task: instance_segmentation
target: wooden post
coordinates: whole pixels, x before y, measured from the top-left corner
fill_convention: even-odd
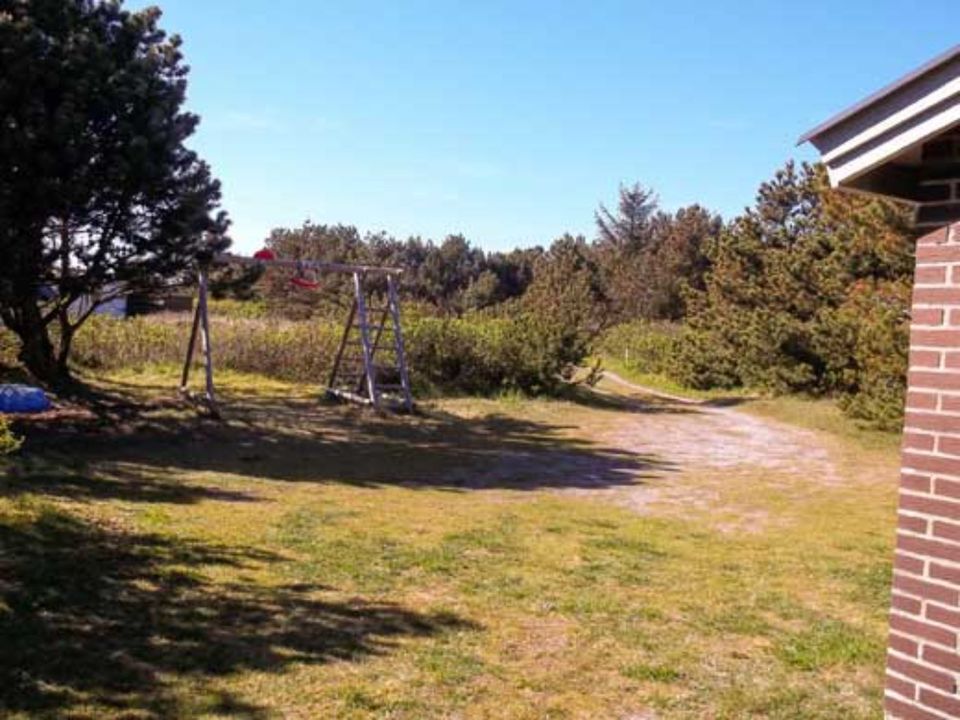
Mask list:
[[[199,331],[201,307],[198,299],[194,312],[193,321],[181,377],[180,390],[181,394],[188,395],[188,385],[192,362],[195,350],[196,340]]]
[[[189,397],[188,382],[198,334],[200,338],[205,372],[205,386],[204,399],[212,415],[217,418],[222,417],[216,399],[214,383],[212,349],[210,336],[207,295],[208,278],[206,268],[201,268],[198,272],[198,298],[193,320],[187,351],[181,377],[180,392]]]
[[[388,303],[393,323],[395,352],[401,383],[401,387],[404,398],[404,406],[407,412],[413,412],[413,404],[406,360],[400,313],[399,298],[396,287],[396,279],[394,275],[388,275],[387,279],[388,295]]]
[[[374,408],[379,409],[380,401],[371,352],[371,344],[369,334],[369,324],[363,287],[363,275],[359,272],[354,272],[354,284],[361,343],[362,347],[362,356],[368,396]]]
[[[352,326],[357,313],[357,304],[355,299],[350,310],[346,324],[342,335],[328,383],[328,394],[336,391],[335,384],[340,369]]]
[[[207,295],[207,268],[201,268],[199,272],[199,304],[201,323],[201,342],[205,368],[205,396],[212,413],[219,418],[220,414],[215,395],[214,384],[212,351],[209,326]]]
[[[377,325],[377,329],[373,339],[370,343],[370,359],[371,365],[376,371],[376,354],[378,350],[381,338],[386,322],[386,312],[384,312],[381,317]],[[363,380],[356,389],[356,393],[362,393]],[[376,378],[378,382],[378,393],[379,391],[379,382],[380,378]]]

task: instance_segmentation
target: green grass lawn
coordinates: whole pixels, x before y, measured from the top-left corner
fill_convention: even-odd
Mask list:
[[[616,427],[644,408],[590,402],[457,399],[431,401],[417,417],[377,417],[357,409],[318,404],[311,388],[225,375],[226,423],[200,419],[171,398],[170,374],[128,373],[106,379],[98,412],[29,425],[25,448],[0,483],[0,716],[14,718],[875,718],[880,712],[896,471],[896,447],[836,431],[818,435],[843,473],[843,483],[800,477],[788,488],[759,471],[728,491],[749,496],[771,519],[753,532],[727,533],[707,521],[716,508],[692,508],[688,517],[639,514],[592,491],[637,482],[668,482],[667,458],[647,457],[610,446],[597,429]],[[590,484],[555,468],[582,466],[594,473]]]

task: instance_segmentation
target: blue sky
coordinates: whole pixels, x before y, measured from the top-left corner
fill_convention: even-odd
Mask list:
[[[614,204],[618,183],[639,181],[655,189],[668,210],[697,201],[730,217],[752,201],[756,187],[789,157],[813,159],[812,150],[794,148],[801,132],[956,43],[960,8],[955,0],[845,0],[693,2],[689,0],[611,2],[402,1],[361,3],[289,0],[161,0],[165,29],[183,36],[190,75],[189,107],[203,118],[193,142],[221,180],[237,249],[255,250],[272,227],[296,226],[305,220],[435,238],[458,232],[488,250],[545,243],[566,231],[593,235],[593,212],[600,202]]]

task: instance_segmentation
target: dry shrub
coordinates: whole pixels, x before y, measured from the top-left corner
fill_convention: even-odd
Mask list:
[[[420,386],[472,393],[492,393],[507,389],[536,393],[554,390],[563,372],[582,357],[582,349],[572,354],[567,336],[528,314],[519,313],[513,318],[491,318],[478,315],[455,319],[412,317],[404,321],[407,354],[414,383]],[[341,321],[332,319],[287,320],[265,317],[244,317],[235,314],[211,316],[212,346],[217,367],[293,381],[324,382],[329,373],[342,332]],[[93,317],[76,337],[74,358],[77,365],[98,371],[182,362],[192,321],[188,316],[143,316],[124,320],[107,317]]]
[[[294,381],[316,381],[330,371],[341,329],[332,322],[324,320],[296,322],[274,319],[212,316],[211,321],[211,343],[218,368],[259,374]],[[191,319],[185,316],[148,316],[122,320],[106,317],[93,317],[83,328],[76,338],[75,362],[83,367],[108,370],[147,365],[182,362],[189,336]]]

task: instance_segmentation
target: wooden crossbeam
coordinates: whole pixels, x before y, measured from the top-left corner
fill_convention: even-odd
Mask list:
[[[295,269],[299,268],[313,270],[318,272],[341,273],[352,273],[398,275],[404,272],[403,268],[340,263],[311,260],[271,259],[262,259],[225,253],[215,255],[213,262],[217,264],[233,264],[245,266],[279,267]]]

